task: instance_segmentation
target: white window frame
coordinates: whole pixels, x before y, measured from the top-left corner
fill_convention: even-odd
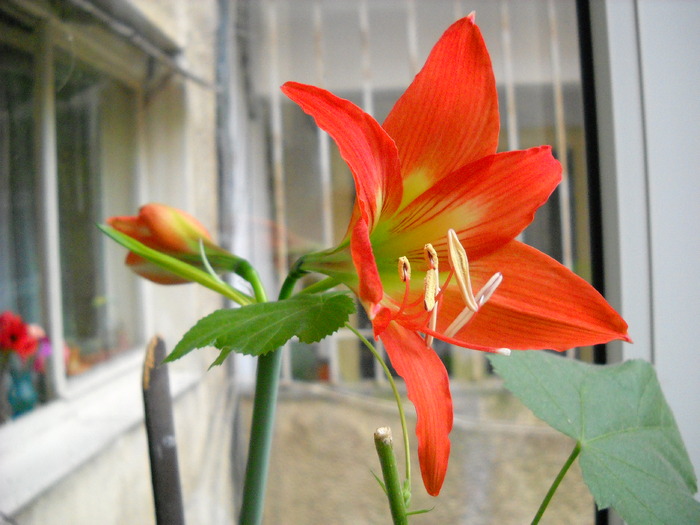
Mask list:
[[[700,471],[700,386],[700,354],[696,349],[700,337],[700,282],[696,273],[700,265],[700,206],[700,178],[696,172],[700,161],[700,104],[695,87],[700,83],[700,72],[696,58],[700,52],[700,38],[694,29],[700,25],[700,3],[682,0],[606,0],[590,2],[602,186],[606,289],[607,297],[629,323],[634,345],[613,343],[608,346],[617,359],[641,358],[654,364],[667,400],[673,411],[696,471]]]

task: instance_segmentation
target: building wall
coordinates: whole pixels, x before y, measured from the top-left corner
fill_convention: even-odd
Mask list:
[[[151,523],[155,522],[141,395],[141,352],[137,351],[106,366],[110,371],[35,412],[0,428],[0,462],[5,467],[0,510],[24,525],[52,523],[91,524]],[[134,0],[124,4],[182,49],[176,60],[182,71],[169,71],[167,66],[156,64],[152,78],[144,69],[134,136],[139,151],[134,192],[138,205],[153,201],[166,203],[189,211],[216,235],[218,231],[218,174],[216,134],[216,40],[219,21],[217,1],[162,1]],[[233,521],[233,494],[229,463],[233,410],[229,370],[226,366],[206,371],[217,354],[198,351],[170,366],[182,486],[188,523],[224,523]],[[217,294],[193,285],[165,287],[143,282],[139,285],[143,303],[140,313],[145,338],[161,333],[170,349],[196,320],[223,305]],[[136,208],[120,211],[125,215],[135,214]],[[96,6],[110,5],[97,1]]]

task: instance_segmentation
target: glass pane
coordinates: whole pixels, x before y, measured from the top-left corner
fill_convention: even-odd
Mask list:
[[[10,310],[22,316],[26,322],[41,323],[41,273],[38,256],[38,223],[35,167],[33,159],[33,106],[32,99],[33,85],[31,56],[0,44],[0,311]]]
[[[73,56],[59,56],[56,69],[56,109],[61,268],[64,336],[70,349],[68,374],[80,373],[112,355],[132,347],[136,339],[135,327],[139,326],[135,314],[138,310],[133,279],[129,280],[120,259],[115,265],[115,258],[95,224],[103,221],[105,217],[133,208],[131,194],[134,164],[134,94],[124,86],[76,61]]]
[[[33,124],[34,115],[33,92],[33,61],[30,55],[0,44],[0,312],[8,311],[21,316],[24,323],[43,326],[42,291],[42,276],[39,253],[39,217],[38,184],[34,159],[34,145]],[[43,340],[36,352],[24,359],[12,354],[1,372],[4,376],[0,380],[0,423],[11,416],[16,417],[30,410],[38,403],[49,399],[45,373],[50,346]]]

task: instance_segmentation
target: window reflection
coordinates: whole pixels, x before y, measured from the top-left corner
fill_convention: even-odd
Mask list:
[[[31,55],[0,45],[0,310],[12,310],[33,323],[42,323],[41,294],[41,273],[38,257],[38,224],[37,181],[35,171],[33,141],[33,86],[32,71],[33,63]]]
[[[133,280],[127,280],[125,270],[108,258],[103,237],[95,225],[109,215],[108,209],[119,210],[130,209],[135,146],[134,141],[134,94],[117,82],[76,61],[74,57],[60,55],[56,70],[56,123],[57,131],[59,223],[64,336],[70,350],[68,374],[79,373],[117,353],[122,352],[133,346],[138,323],[134,315],[135,300]],[[123,279],[122,286],[114,285]]]

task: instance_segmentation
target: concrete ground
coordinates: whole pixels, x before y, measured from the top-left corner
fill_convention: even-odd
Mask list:
[[[338,389],[316,384],[295,383],[284,387],[281,392],[264,523],[271,525],[322,524],[382,524],[391,522],[387,501],[371,472],[380,473],[372,436],[378,426],[392,427],[400,473],[404,471],[399,419],[388,388],[366,383],[352,389]],[[490,378],[478,383],[452,384],[455,407],[455,427],[451,435],[452,449],[449,469],[441,494],[436,498],[428,496],[423,488],[415,450],[411,451],[413,476],[411,510],[432,509],[429,513],[412,516],[409,522],[419,524],[516,525],[530,522],[555,476],[573,448],[574,442],[540,422],[495,380]],[[595,523],[593,500],[582,480],[578,465],[574,463],[545,514],[541,523],[583,525]],[[241,421],[248,422],[250,417],[250,399],[241,400]],[[411,403],[405,403],[410,418],[411,446],[416,447]],[[245,451],[245,443],[239,443],[238,451]],[[239,433],[247,439],[247,429]]]

